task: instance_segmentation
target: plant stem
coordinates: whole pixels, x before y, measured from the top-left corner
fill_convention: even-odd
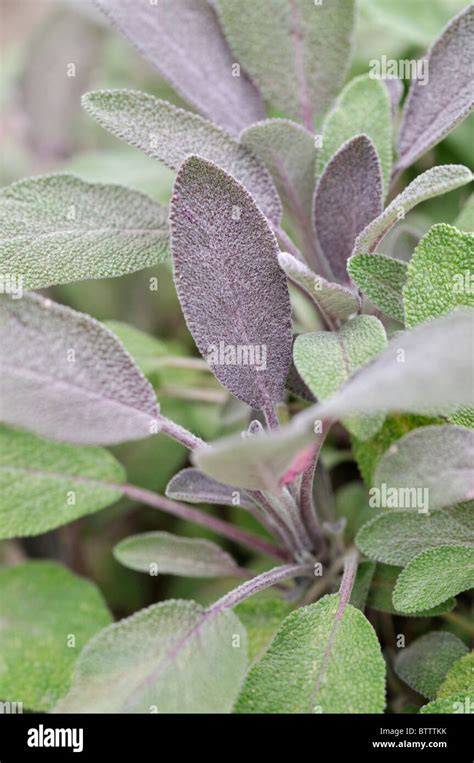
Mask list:
[[[226,401],[227,397],[226,393],[218,390],[206,389],[201,389],[189,387],[184,387],[168,386],[166,387],[160,387],[158,393],[160,397],[171,397],[176,399],[180,399],[221,404],[222,404]]]
[[[266,540],[233,525],[225,521],[207,514],[193,507],[183,504],[147,490],[133,485],[125,485],[117,484],[112,486],[134,500],[164,511],[212,530],[225,537],[254,549],[259,552],[283,561],[288,560],[288,553],[284,550]]]
[[[206,442],[178,424],[163,416],[160,415],[157,417],[161,427],[160,431],[183,445],[190,450],[192,450],[203,447],[208,447]]]
[[[269,400],[265,406],[263,412],[268,428],[273,431],[279,431],[280,427],[279,421],[275,406],[273,402]]]
[[[442,615],[443,619],[456,625],[467,632],[470,636],[474,637],[474,623],[471,622],[458,613],[450,612]]]
[[[284,580],[307,575],[311,567],[303,564],[290,564],[277,567],[261,574],[242,584],[235,589],[226,594],[209,608],[207,612],[217,612],[225,608],[232,607],[251,596]]]
[[[324,438],[322,437],[313,445],[313,457],[310,466],[303,472],[301,480],[300,497],[300,506],[302,518],[309,534],[315,543],[314,552],[319,553],[324,545],[324,541],[321,530],[317,521],[313,498],[313,485],[315,472],[322,444]]]

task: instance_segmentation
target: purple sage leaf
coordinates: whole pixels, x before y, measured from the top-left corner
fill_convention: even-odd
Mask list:
[[[212,479],[198,469],[194,468],[186,468],[177,473],[168,484],[166,490],[166,495],[176,500],[182,500],[191,503],[207,503],[221,505],[236,505],[246,509],[253,508],[254,505],[239,488],[230,486]]]
[[[468,115],[474,106],[473,72],[474,62],[474,5],[470,4],[450,22],[428,52],[425,59],[428,81],[417,79],[412,82],[404,109],[398,144],[398,160],[395,171],[400,171],[409,166],[438,142]]]
[[[49,438],[79,444],[112,444],[146,437],[159,430],[157,419],[159,408],[152,388],[118,339],[102,324],[88,316],[34,294],[25,294],[18,301],[7,295],[0,295],[0,420],[10,425],[26,429]]]
[[[266,410],[283,397],[285,381],[291,359],[292,337],[290,303],[285,277],[278,264],[278,246],[270,227],[251,196],[242,185],[216,165],[192,155],[183,164],[178,174],[170,209],[172,250],[176,288],[189,329],[199,349],[221,383],[237,397],[254,408]]]
[[[160,72],[186,100],[214,122],[236,135],[246,126],[263,118],[264,108],[258,91],[245,73],[238,69],[236,74],[236,62],[223,35],[214,10],[207,0],[161,0],[154,2],[147,0],[94,0],[99,6],[148,61],[157,68]]]
[[[153,158],[157,159],[173,170],[177,170],[185,158],[191,154],[196,154],[218,165],[238,180],[251,192],[262,211],[271,222],[278,225],[281,217],[281,204],[273,181],[267,169],[250,151],[217,126],[202,117],[142,92],[127,90],[87,92],[82,99],[83,106],[104,128],[131,145],[137,147]]]
[[[383,187],[380,162],[373,142],[365,135],[359,135],[348,141],[341,147],[328,163],[320,179],[315,192],[313,209],[317,238],[323,254],[338,281],[350,283],[346,264],[358,235],[371,221],[383,212]]]

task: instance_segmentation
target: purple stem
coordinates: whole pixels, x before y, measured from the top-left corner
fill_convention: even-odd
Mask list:
[[[263,412],[268,428],[273,431],[279,431],[280,427],[279,421],[274,403],[270,400],[268,400],[264,407]]]
[[[232,607],[251,596],[269,587],[288,579],[306,575],[312,570],[311,565],[293,564],[289,564],[274,568],[255,577],[239,586],[223,596],[208,609],[207,613],[216,613],[226,608]]]
[[[245,545],[259,552],[283,561],[288,561],[288,553],[284,550],[258,536],[248,532],[229,523],[192,507],[167,498],[142,488],[131,485],[110,485],[114,487],[125,495],[137,501],[164,511],[212,530],[221,535],[234,541]]]
[[[160,431],[183,445],[190,450],[192,450],[207,446],[206,442],[183,427],[163,416],[160,415],[157,417],[160,424]]]
[[[321,428],[324,430],[314,444],[312,460],[309,466],[302,474],[300,492],[300,507],[303,521],[311,537],[316,544],[314,549],[315,553],[319,553],[324,545],[323,537],[319,526],[317,520],[313,497],[313,488],[315,472],[322,446],[326,435],[330,427],[330,422]]]

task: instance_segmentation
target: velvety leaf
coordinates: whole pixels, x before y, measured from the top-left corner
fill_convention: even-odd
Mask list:
[[[434,699],[440,686],[449,670],[457,660],[465,654],[468,650],[464,643],[452,633],[443,631],[434,631],[423,635],[407,647],[400,649],[393,665],[398,676],[415,691],[430,699]]]
[[[417,245],[408,267],[407,281],[404,290],[405,312],[407,327],[412,326],[430,318],[445,314],[457,306],[474,307],[474,290],[471,283],[471,271],[474,260],[474,234],[462,232],[447,224],[438,224],[433,226]]]
[[[193,453],[192,459],[199,469],[215,479],[225,480],[229,484],[249,489],[264,490],[274,490],[279,480],[290,467],[296,454],[302,451],[315,437],[314,433],[300,426],[300,422],[295,419],[279,432],[270,435],[266,432],[251,438],[242,439],[241,435],[231,435],[214,442],[212,448],[201,448]]]
[[[0,538],[10,538],[37,535],[103,508],[119,499],[122,494],[110,484],[125,481],[124,468],[104,449],[93,447],[81,447],[48,441],[34,435],[0,426],[0,490],[2,497],[0,508]]]
[[[394,605],[402,612],[409,613],[421,608],[434,607],[447,598],[474,586],[474,548],[467,546],[456,546],[442,545],[424,551],[412,559],[399,576],[393,594]]]
[[[278,264],[278,248],[275,237],[251,196],[238,182],[217,166],[198,157],[190,157],[183,164],[179,172],[171,205],[172,250],[176,288],[189,329],[200,351],[221,383],[240,399],[254,408],[264,409],[283,398],[285,381],[291,358],[292,336],[290,302],[285,278]]]
[[[336,279],[348,283],[347,261],[351,254],[357,237],[373,220],[381,215],[383,207],[381,169],[375,146],[366,135],[359,135],[346,142],[328,162],[316,188],[314,199],[313,212],[317,238],[323,255]]]
[[[33,289],[87,279],[113,277],[136,271],[155,264],[168,254],[168,233],[167,210],[141,193],[119,186],[87,183],[74,176],[58,174],[19,181],[0,191],[0,223],[2,230],[0,245],[0,277],[15,273],[21,276],[23,289]]]
[[[0,568],[0,649],[2,657],[0,675],[0,695],[3,701],[22,702],[25,711],[46,712],[66,693],[70,685],[74,664],[82,648],[95,633],[110,623],[111,618],[102,596],[92,583],[75,575],[56,562],[42,560],[28,562],[13,566]]]
[[[210,577],[235,575],[240,576],[241,572],[238,566],[229,554],[224,551],[217,545],[209,541],[196,538],[188,538],[177,536],[164,532],[150,532],[131,536],[123,540],[114,547],[114,555],[117,560],[128,568],[154,575],[166,574],[205,578]]]
[[[224,31],[237,58],[249,73],[267,100],[291,117],[301,120],[308,128],[312,129],[314,117],[325,112],[341,86],[347,70],[351,53],[351,40],[355,13],[354,0],[336,0],[330,3],[316,4],[310,0],[256,0],[218,0],[217,5]]]
[[[301,125],[285,119],[269,119],[247,127],[240,136],[240,142],[260,158],[271,174],[279,193],[287,208],[300,223],[309,222],[311,217],[312,198],[314,189],[314,169],[316,153],[313,135]]]
[[[55,708],[55,712],[66,713],[150,713],[198,713],[217,714],[230,712],[237,696],[247,668],[247,642],[245,630],[232,610],[205,610],[198,604],[189,600],[170,600],[150,606],[102,630],[83,650],[77,663],[71,690]]]
[[[385,412],[427,413],[458,410],[472,401],[472,372],[470,356],[470,348],[472,332],[472,315],[468,310],[455,312],[449,315],[423,324],[409,331],[397,334],[389,343],[387,348],[357,373],[329,400],[317,408],[313,409],[315,417],[345,416],[351,414]],[[436,377],[436,384],[431,383]]]
[[[383,325],[376,317],[364,315],[356,317],[342,326],[337,332],[318,332],[301,335],[296,339],[294,347],[294,362],[300,375],[318,400],[327,400],[359,368],[366,363],[375,355],[383,350],[386,344],[386,335]],[[383,421],[378,419],[373,421],[363,420],[346,422],[349,429],[360,434],[376,430]]]
[[[474,431],[464,427],[446,424],[419,428],[410,432],[391,446],[378,463],[374,473],[373,482],[380,490],[384,484],[386,490],[396,489],[401,499],[406,496],[407,504],[393,507],[388,503],[388,508],[411,508],[416,511],[433,511],[466,500],[474,498]],[[412,499],[417,496],[423,496],[423,507]]]
[[[437,699],[420,708],[419,712],[422,714],[471,714],[474,701],[474,690],[471,689],[469,693],[462,692]]]
[[[233,506],[237,505],[248,509],[254,506],[253,502],[248,499],[245,493],[239,489],[212,479],[195,468],[187,468],[182,470],[173,477],[166,488],[166,495],[177,500],[182,500],[192,503],[206,503]]]
[[[441,699],[459,693],[473,691],[474,687],[474,652],[472,651],[460,657],[449,669],[442,684],[437,691],[437,697]]]
[[[454,226],[459,230],[470,232],[474,232],[474,194],[471,195],[466,202],[458,216],[454,222]]]
[[[140,149],[150,156],[159,160],[172,170],[177,170],[188,155],[196,154],[218,165],[240,181],[252,194],[262,211],[273,223],[278,224],[281,216],[281,203],[269,172],[253,154],[228,134],[204,118],[144,93],[129,90],[92,91],[83,96],[82,101],[85,108],[103,127],[126,142]]]
[[[395,116],[397,114],[400,102],[404,93],[404,89],[402,81],[398,77],[394,79],[385,79],[383,83],[387,90],[389,95],[391,107],[392,116]]]
[[[348,604],[342,612],[338,611],[339,595],[324,596],[317,603],[296,610],[286,618],[265,655],[250,671],[236,707],[237,712],[248,713],[383,713],[385,702],[385,665],[375,632],[360,610]]]
[[[233,133],[238,133],[244,127],[262,118],[265,111],[258,92],[245,73],[240,71],[237,77],[233,72],[235,65],[234,58],[222,33],[214,10],[208,0],[160,0],[157,4],[146,0],[96,0],[96,2],[147,60],[154,65],[182,96],[210,119]]]
[[[390,98],[384,83],[378,79],[371,78],[368,73],[354,78],[343,89],[334,108],[326,118],[323,128],[321,149],[317,157],[317,176],[321,174],[328,161],[346,141],[357,135],[364,134],[372,140],[380,160],[385,194],[388,188],[392,163],[392,127]]]
[[[446,544],[450,546],[465,545],[474,545],[474,506],[472,502],[454,506],[435,512],[431,515],[403,510],[391,510],[375,517],[360,529],[356,538],[357,545],[366,556],[377,561],[392,565],[404,566],[421,552],[429,548]]]
[[[350,276],[363,293],[378,309],[403,324],[404,320],[403,297],[403,287],[405,283],[407,274],[407,264],[403,261],[379,254],[359,254],[349,258],[347,268]]]
[[[444,423],[444,419],[410,415],[390,415],[385,418],[384,424],[373,437],[365,441],[352,437],[352,451],[364,481],[368,486],[372,486],[374,470],[379,460],[392,444],[410,431],[418,427]]]
[[[278,260],[281,267],[290,279],[305,290],[316,304],[322,314],[332,319],[344,320],[360,310],[361,303],[356,293],[345,287],[328,281],[321,276],[314,273],[303,263],[287,252],[279,252]]]
[[[147,437],[158,430],[158,407],[152,387],[139,371],[121,344],[107,328],[93,318],[33,294],[25,294],[21,300],[11,299],[9,295],[0,295],[0,420],[10,425],[25,428],[47,437],[82,444],[109,444]]]
[[[401,613],[394,604],[393,597],[393,593],[398,577],[402,571],[401,567],[377,563],[367,600],[367,606],[380,611],[400,615]],[[440,604],[427,609],[420,608],[416,611],[403,611],[403,616],[407,617],[430,617],[450,612],[454,607],[456,602],[454,598],[449,598]]]
[[[471,4],[451,20],[429,51],[425,59],[425,66],[429,73],[427,82],[422,79],[413,79],[405,105],[398,140],[398,156],[397,169],[401,170],[407,167],[437,143],[451,130],[465,118],[474,106],[474,99],[472,91],[472,68],[474,64],[474,6]]]
[[[380,216],[370,222],[357,238],[354,249],[352,254],[361,254],[374,251],[379,243],[398,221],[405,219],[406,214],[418,204],[429,199],[448,192],[471,182],[472,174],[470,170],[462,165],[441,165],[432,168],[417,176],[385,209]]]
[[[252,664],[261,657],[268,647],[282,622],[292,609],[292,604],[274,595],[270,596],[260,595],[246,600],[238,605],[234,610],[247,631],[249,646],[249,659]]]

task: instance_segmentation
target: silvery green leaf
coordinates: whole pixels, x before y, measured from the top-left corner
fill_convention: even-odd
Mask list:
[[[95,447],[76,446],[48,441],[34,435],[0,426],[0,490],[2,497],[0,508],[0,538],[11,538],[37,535],[103,508],[119,499],[122,494],[112,484],[125,481],[124,469],[107,450]]]
[[[427,319],[445,314],[458,306],[474,307],[474,293],[471,272],[474,261],[474,233],[463,232],[450,225],[442,223],[432,226],[418,244],[409,263],[406,283],[403,291],[406,322],[408,327],[413,326]]]
[[[381,254],[359,254],[351,257],[348,261],[347,268],[350,276],[366,297],[378,308],[391,317],[403,324],[404,320],[403,297],[403,287],[405,283],[407,274],[407,263]]]
[[[385,195],[389,184],[392,161],[392,132],[391,105],[388,91],[382,81],[365,74],[354,78],[344,87],[334,107],[325,120],[323,127],[321,148],[317,157],[317,173],[319,177],[328,161],[346,141],[357,135],[365,134],[372,140],[380,160]]]
[[[327,110],[342,84],[349,64],[352,50],[351,41],[355,15],[355,0],[336,0],[316,4],[310,0],[255,0],[218,0],[217,5],[219,15],[226,36],[234,53],[253,79],[266,99],[289,116],[301,120],[311,131],[315,115],[321,115]]]
[[[281,198],[295,220],[309,228],[309,236],[313,235],[310,224],[312,200],[314,188],[314,168],[316,153],[313,135],[301,125],[285,119],[269,119],[252,125],[244,130],[240,137],[240,142],[251,150],[265,165],[271,174]]]
[[[195,468],[186,468],[177,473],[168,484],[166,490],[166,495],[171,498],[192,503],[206,503],[231,506],[236,505],[248,509],[254,506],[253,502],[248,499],[245,493],[238,488],[217,481],[209,477]]]
[[[449,695],[444,697],[438,698],[420,708],[420,714],[472,714],[471,708],[474,701],[474,690],[471,689],[467,691]]]
[[[264,656],[250,671],[236,707],[239,713],[382,713],[385,705],[385,665],[375,631],[360,610],[349,604],[339,611],[340,595],[325,596],[316,603],[296,610],[286,618]]]
[[[164,532],[150,532],[131,536],[119,542],[114,548],[114,556],[123,565],[131,569],[154,575],[168,574],[192,577],[241,576],[242,572],[231,556],[214,543],[197,538],[188,538],[177,536]]]
[[[110,444],[147,437],[159,430],[157,419],[159,408],[152,388],[117,338],[97,320],[34,294],[29,293],[17,301],[7,294],[0,295],[0,422],[27,429],[45,437],[80,444]]]
[[[168,210],[141,193],[116,185],[87,183],[72,175],[57,174],[18,181],[0,191],[0,223],[2,231],[0,242],[0,279],[12,274],[21,278],[23,289],[35,289],[87,279],[106,278],[126,274],[154,265],[168,255]]]
[[[370,558],[389,565],[404,566],[416,556],[426,549],[446,544],[451,546],[464,545],[474,545],[474,504],[470,502],[449,507],[441,511],[436,511],[431,515],[405,510],[391,510],[378,515],[365,524],[359,531],[356,538],[357,545],[364,554]]]
[[[168,600],[141,610],[99,632],[82,651],[76,665],[71,691],[55,706],[54,713],[197,713],[218,714],[231,712],[247,670],[247,638],[244,628],[231,610],[205,610],[198,604],[189,600]]]
[[[447,316],[426,322],[409,331],[399,333],[391,339],[386,349],[354,375],[348,381],[334,396],[312,411],[313,417],[340,417],[352,414],[385,412],[436,413],[456,411],[471,403],[473,398],[470,350],[472,331],[472,313],[467,310],[458,310]],[[303,416],[311,416],[311,412],[305,412]]]
[[[323,315],[328,316],[332,319],[344,320],[360,310],[361,303],[356,293],[339,284],[329,282],[321,276],[314,273],[303,263],[287,252],[280,252],[278,256],[279,264],[289,278],[304,289],[311,297]]]
[[[25,711],[47,712],[67,691],[70,685],[74,664],[80,651],[94,634],[111,622],[111,616],[99,591],[91,582],[75,575],[58,563],[47,560],[37,560],[0,568],[0,609],[2,625],[0,629],[0,647],[2,658],[2,668],[0,672],[0,695],[3,702],[22,703]],[[68,639],[70,635],[74,636],[74,648]]]
[[[406,214],[418,204],[426,200],[455,189],[472,181],[472,173],[468,168],[462,165],[441,165],[432,168],[417,176],[385,209],[378,217],[368,224],[366,228],[358,236],[352,254],[372,253],[380,242],[396,223],[399,220],[405,219]]]
[[[425,550],[412,559],[399,575],[393,594],[393,603],[398,610],[404,613],[410,613],[419,609],[433,607],[446,599],[474,586],[474,546],[456,546],[443,545]]]
[[[104,128],[131,145],[140,149],[150,156],[157,159],[173,170],[177,170],[188,155],[197,154],[207,160],[215,163],[242,183],[254,197],[261,210],[277,226],[281,216],[281,204],[273,181],[267,169],[251,152],[214,124],[201,117],[148,94],[130,90],[105,90],[87,93],[82,97],[83,106]]]
[[[408,646],[400,649],[394,663],[394,668],[398,676],[415,691],[430,699],[434,699],[449,670],[468,650],[465,644],[452,633],[444,631],[433,631],[423,635]]]
[[[278,247],[273,232],[251,196],[240,183],[214,164],[195,156],[187,158],[179,171],[171,204],[171,238],[176,288],[189,329],[200,351],[221,383],[241,400],[254,408],[265,410],[283,397],[285,381],[290,363],[292,342],[291,311],[286,279],[278,264]]]
[[[402,614],[393,601],[393,591],[402,570],[401,567],[378,563],[373,577],[367,600],[367,607],[380,611],[398,615]],[[403,611],[403,616],[408,617],[432,617],[449,612],[455,607],[456,602],[454,598],[449,598],[436,606],[426,609],[418,608],[412,611]]]
[[[373,142],[365,135],[359,135],[345,142],[328,162],[316,187],[313,204],[313,218],[318,242],[323,256],[332,272],[338,281],[348,284],[347,261],[351,254],[358,236],[372,221],[380,216],[383,209],[382,180],[380,162]]]
[[[451,130],[465,118],[474,107],[474,99],[472,91],[472,70],[474,63],[474,6],[470,3],[462,12],[452,19],[426,55],[424,65],[427,75],[427,81],[422,77],[413,80],[405,105],[398,140],[398,160],[396,169],[401,170],[407,167],[437,143]]]
[[[445,698],[455,694],[472,691],[473,689],[474,651],[470,651],[469,653],[462,656],[453,664],[446,675],[444,680],[437,692],[437,699]]]
[[[98,5],[147,60],[158,69],[161,73],[183,97],[211,120],[236,134],[247,125],[257,121],[263,117],[264,109],[258,92],[245,73],[239,69],[236,76],[235,60],[222,33],[214,10],[208,0],[161,0],[154,2],[147,0],[96,0]]]
[[[297,336],[294,347],[294,361],[299,374],[318,400],[324,401],[332,396],[350,377],[355,371],[386,347],[386,335],[382,323],[374,316],[361,315],[354,318],[346,323],[337,331],[323,331]],[[378,418],[374,420],[353,420],[345,422],[349,429],[360,436],[376,430],[383,422]]]
[[[386,490],[397,494],[400,501],[406,501],[407,505],[398,505],[393,508],[410,508],[416,511],[435,511],[462,501],[474,499],[474,430],[449,424],[416,428],[391,445],[376,466],[372,482],[380,491],[384,485]]]

